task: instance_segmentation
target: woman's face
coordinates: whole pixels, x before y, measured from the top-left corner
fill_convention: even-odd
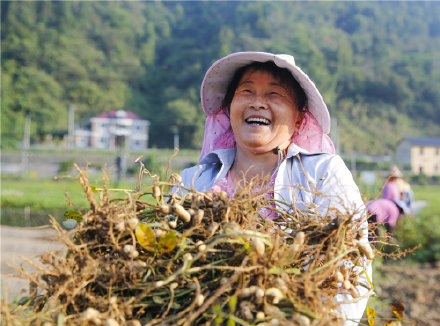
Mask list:
[[[297,108],[296,102],[292,91],[288,89],[284,86],[268,72],[255,70],[251,70],[244,73],[238,85],[230,106],[230,114],[231,126],[236,140],[237,148],[255,153],[263,153],[268,152],[281,145],[289,141],[295,130],[300,127],[302,120],[302,115]]]

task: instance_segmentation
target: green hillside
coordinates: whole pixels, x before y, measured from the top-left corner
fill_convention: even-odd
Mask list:
[[[105,111],[123,109],[130,110],[151,121],[151,146],[168,147],[172,145],[172,130],[179,128],[182,147],[193,148],[201,146],[204,118],[199,101],[199,88],[205,71],[214,60],[233,51],[254,50],[292,54],[305,72],[309,74],[323,94],[333,117],[337,117],[342,151],[375,154],[391,154],[399,140],[405,136],[440,136],[440,61],[436,58],[440,52],[440,2],[222,2],[206,1],[184,2],[126,2],[76,1],[33,2],[1,1],[1,124],[2,148],[16,147],[23,134],[25,115],[30,113],[32,121],[32,141],[36,142],[47,134],[67,132],[68,107],[75,103],[78,122]]]

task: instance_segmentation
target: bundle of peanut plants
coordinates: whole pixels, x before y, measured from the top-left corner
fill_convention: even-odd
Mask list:
[[[337,311],[338,304],[333,298],[339,293],[351,294],[357,301],[358,267],[366,258],[373,259],[372,250],[358,243],[360,222],[347,215],[322,216],[313,208],[305,210],[283,210],[271,200],[265,199],[264,194],[252,191],[257,188],[253,184],[230,199],[224,192],[202,193],[179,186],[180,177],[174,174],[165,181],[153,176],[154,183],[142,189],[141,177],[135,191],[124,190],[127,198],[112,200],[104,177],[104,186],[99,191],[89,183],[86,169],[78,169],[80,180],[90,204],[90,210],[76,214],[75,228],[70,231],[53,222],[66,246],[66,251],[48,252],[41,256],[42,266],[34,273],[21,272],[30,280],[33,290],[27,304],[32,313],[16,313],[10,310],[2,316],[12,325],[22,324],[67,325],[328,325],[343,322]],[[278,217],[272,220],[260,217],[263,210],[276,210]],[[146,172],[141,165],[141,174]]]

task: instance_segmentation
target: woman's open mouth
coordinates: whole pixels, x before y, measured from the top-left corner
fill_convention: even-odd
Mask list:
[[[266,126],[271,124],[271,121],[267,119],[259,117],[260,118],[253,117],[245,119],[245,121],[247,124],[258,125],[264,125]]]

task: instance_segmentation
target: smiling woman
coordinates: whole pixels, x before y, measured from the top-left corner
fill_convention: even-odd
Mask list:
[[[242,52],[232,54],[215,62],[207,72],[201,87],[202,105],[207,116],[203,147],[198,165],[184,170],[182,174],[182,186],[201,192],[223,192],[230,197],[245,189],[250,189],[272,201],[272,208],[264,208],[258,212],[262,219],[275,219],[279,211],[286,210],[292,212],[314,209],[320,218],[347,216],[351,219],[360,220],[359,243],[368,247],[368,228],[365,208],[357,186],[340,156],[334,154],[334,147],[327,135],[330,129],[330,118],[325,102],[312,81],[296,64],[292,56],[257,52]],[[341,311],[347,319],[346,325],[354,325],[358,323],[366,306],[368,288],[367,274],[371,277],[371,265],[365,262],[355,267],[353,262],[347,261],[347,265],[360,275],[354,296],[366,296],[353,301],[352,295],[342,291],[334,300],[352,303],[341,305]]]

